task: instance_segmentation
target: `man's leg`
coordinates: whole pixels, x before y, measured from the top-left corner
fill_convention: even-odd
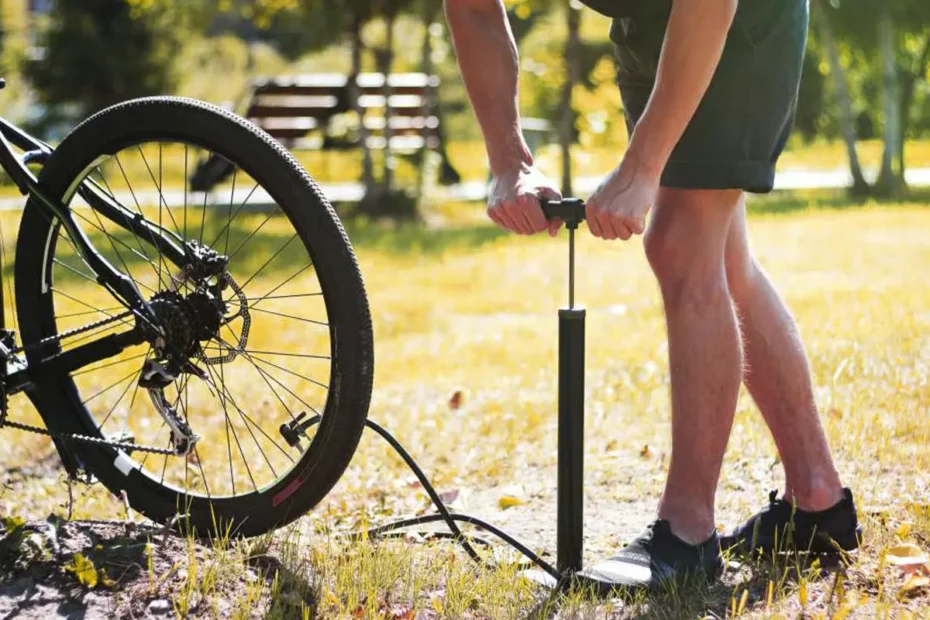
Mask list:
[[[785,497],[802,510],[817,511],[831,507],[842,498],[841,486],[815,406],[810,372],[802,343],[793,318],[763,271],[756,262],[749,250],[744,200],[734,212],[726,241],[725,258],[728,287],[739,314],[746,359],[744,381],[772,433],[786,473]]]
[[[659,282],[665,308],[669,346],[672,412],[672,449],[667,483],[659,506],[659,518],[668,520],[674,533],[691,545],[706,540],[714,530],[714,498],[723,458],[732,424],[742,376],[742,354],[738,326],[727,284],[724,259],[727,236],[733,214],[740,204],[742,193],[737,190],[687,190],[662,188],[644,242],[647,257]]]

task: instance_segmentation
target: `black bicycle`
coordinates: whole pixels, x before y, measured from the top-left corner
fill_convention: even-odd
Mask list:
[[[203,534],[219,529],[250,537],[279,527],[306,513],[327,494],[349,464],[362,432],[370,400],[373,366],[371,321],[362,279],[351,247],[334,210],[304,169],[280,144],[251,123],[223,109],[188,99],[158,97],[129,101],[101,111],[82,123],[54,149],[0,118],[0,165],[28,200],[22,214],[15,253],[15,309],[19,324],[8,330],[0,307],[0,426],[50,435],[69,474],[98,480],[154,521],[179,523]],[[39,426],[26,402],[8,397],[24,392],[42,419]]]

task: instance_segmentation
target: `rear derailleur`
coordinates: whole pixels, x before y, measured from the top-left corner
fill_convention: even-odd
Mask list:
[[[155,360],[149,359],[144,363],[139,382],[139,386],[146,389],[156,409],[170,429],[170,442],[178,456],[187,456],[193,451],[197,442],[200,438],[191,428],[189,424],[178,414],[174,406],[165,398],[164,389],[176,380],[177,376],[173,374],[162,364]],[[206,379],[205,373],[188,361],[191,372],[202,378]]]

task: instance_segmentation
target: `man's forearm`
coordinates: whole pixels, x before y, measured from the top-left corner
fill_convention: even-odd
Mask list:
[[[519,67],[517,51],[502,2],[498,0],[445,0],[445,11],[452,35],[463,80],[485,138],[492,173],[496,175],[519,168],[523,164],[532,164],[532,158],[526,145],[520,128],[517,95]]]
[[[737,8],[737,0],[673,0],[653,92],[632,136],[628,156],[632,156],[645,171],[658,175],[662,172],[674,148],[694,114],[708,87],[722,55],[727,35]]]

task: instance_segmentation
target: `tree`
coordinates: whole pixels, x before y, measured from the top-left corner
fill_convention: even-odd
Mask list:
[[[834,35],[833,52],[829,57],[844,125],[848,122],[848,91],[845,95],[840,83],[845,81],[837,50],[840,44],[857,53],[857,71],[867,71],[869,63],[876,64],[881,76],[880,80],[882,133],[884,145],[881,167],[876,185],[868,191],[886,195],[905,189],[904,139],[912,119],[911,110],[916,82],[926,75],[930,58],[930,4],[923,0],[889,0],[879,3],[868,0],[816,0],[815,6],[826,48],[828,35]],[[843,133],[849,149],[848,130]],[[858,183],[854,183],[854,190],[858,190]]]
[[[27,62],[24,68],[27,78],[31,80],[41,101],[52,107],[73,103],[79,116],[85,116],[107,106],[129,98],[170,92],[176,83],[171,62],[179,46],[179,33],[164,20],[140,19],[127,0],[55,0],[50,26],[41,38],[48,53],[43,59]]]
[[[575,85],[581,82],[582,44],[580,36],[581,8],[570,0],[566,0],[565,5],[567,32],[565,51],[566,75],[560,99],[559,141],[562,152],[562,174],[561,191],[566,196],[573,196],[572,179],[572,172],[571,145],[577,140],[575,124],[577,115],[572,105],[572,95]]]
[[[856,148],[856,137],[855,124],[850,94],[843,66],[840,58],[840,54],[828,8],[823,7],[823,0],[815,0],[812,6],[814,14],[815,23],[819,25],[819,31],[830,68],[830,73],[832,78],[839,111],[839,120],[841,133],[846,149],[848,161],[853,182],[851,190],[854,194],[863,194],[868,192],[868,184],[864,177]]]

